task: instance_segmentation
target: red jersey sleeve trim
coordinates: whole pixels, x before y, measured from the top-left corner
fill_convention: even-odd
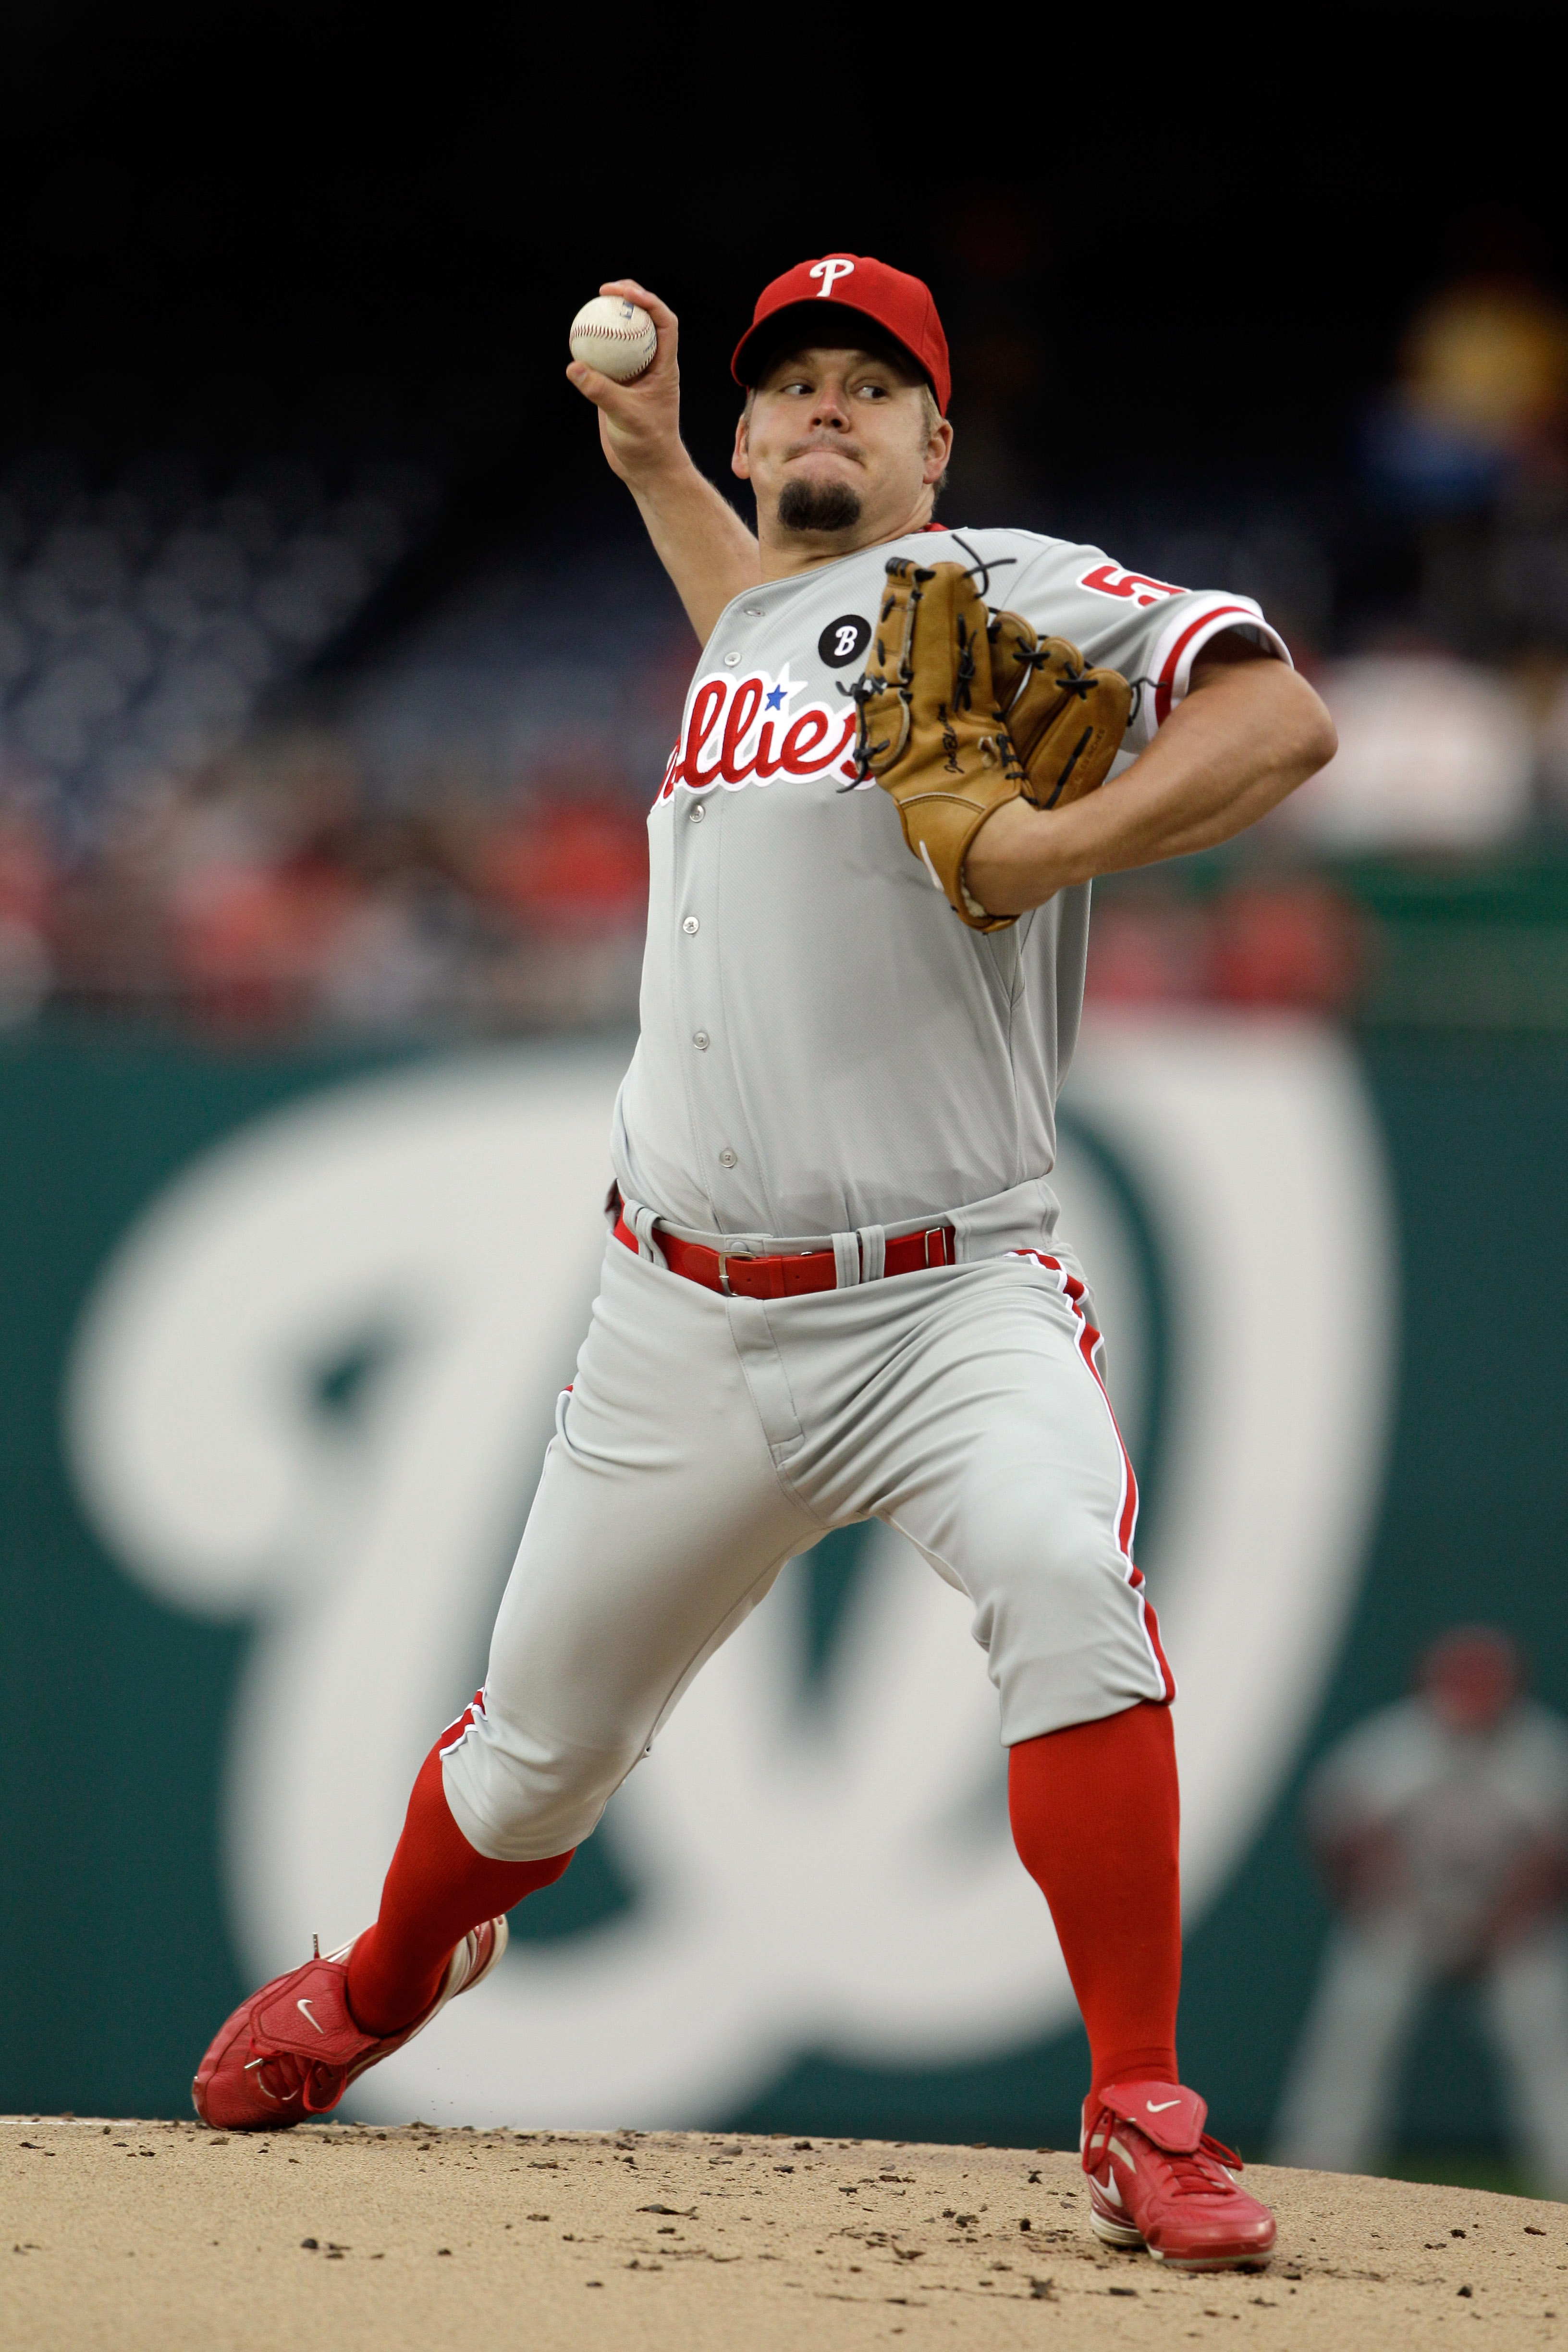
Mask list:
[[[1247,627],[1257,632],[1278,657],[1293,667],[1286,642],[1250,601],[1227,600],[1205,604],[1203,609],[1188,617],[1159,656],[1153,685],[1152,726],[1147,730],[1151,736],[1185,695],[1194,662],[1205,643],[1229,627]]]

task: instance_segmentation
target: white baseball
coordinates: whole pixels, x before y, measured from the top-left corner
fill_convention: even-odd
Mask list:
[[[618,382],[627,382],[641,374],[656,357],[657,331],[650,315],[640,307],[617,297],[598,296],[583,306],[573,321],[569,340],[573,357]]]

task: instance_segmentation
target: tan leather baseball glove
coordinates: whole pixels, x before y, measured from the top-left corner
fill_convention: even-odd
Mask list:
[[[995,808],[1022,795],[1038,807],[1063,806],[1100,784],[1121,741],[1131,692],[1117,673],[1088,667],[1065,639],[1038,640],[1027,623],[1006,612],[992,615],[964,567],[949,562],[924,568],[903,557],[887,563],[888,585],[864,672],[853,691],[859,709],[856,754],[858,775],[875,777],[896,803],[907,844],[966,925],[984,931],[1006,928],[1016,917],[989,915],[964,885],[963,864],[975,834]]]
[[[1088,666],[1078,648],[1061,636],[1038,639],[1028,622],[1004,609],[992,615],[988,631],[998,705],[1028,781],[1026,796],[1040,809],[1064,807],[1099,788],[1121,745],[1131,707],[1131,687],[1117,671]]]

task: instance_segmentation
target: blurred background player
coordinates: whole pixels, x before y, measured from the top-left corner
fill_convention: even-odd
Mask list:
[[[1274,2156],[1281,2163],[1346,2171],[1372,2170],[1389,2152],[1402,2060],[1431,1990],[1456,1979],[1473,1983],[1506,2077],[1520,2150],[1533,2179],[1555,2196],[1568,2196],[1568,1725],[1524,1696],[1521,1654],[1504,1633],[1482,1626],[1453,1629],[1422,1655],[1414,1696],[1369,1717],[1331,1749],[1309,1783],[1305,1811],[1310,1845],[1340,1917],[1326,1947],[1321,1975],[1288,2081]]]

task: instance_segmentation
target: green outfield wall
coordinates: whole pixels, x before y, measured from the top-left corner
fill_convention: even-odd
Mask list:
[[[0,1595],[5,1629],[0,2109],[177,2115],[211,2028],[296,1933],[291,1886],[330,1907],[333,1869],[372,1886],[414,1761],[483,1669],[483,1626],[510,1556],[593,1278],[589,1234],[616,1050],[557,1044],[474,1053],[232,1050],[105,1027],[58,1025],[0,1043]],[[1263,1256],[1225,1305],[1290,1416],[1297,1319],[1313,1318],[1310,1459],[1281,1455],[1279,1522],[1256,1461],[1245,1534],[1275,1617],[1254,1624],[1246,1576],[1172,1608],[1202,1634],[1201,1889],[1186,1947],[1182,2058],[1225,2135],[1262,2151],[1330,1919],[1298,1835],[1299,1790],[1313,1758],[1358,1717],[1403,1691],[1422,1643],[1458,1620],[1510,1627],[1546,1703],[1568,1712],[1568,1045],[1502,1035],[1368,1039],[1239,1022],[1150,1030],[1088,1042],[1066,1098],[1074,1180],[1132,1335],[1112,1373],[1145,1484],[1144,1559],[1160,1604],[1163,1545],[1198,1593],[1204,1525],[1192,1465],[1229,1479],[1226,1430],[1198,1427],[1226,1337],[1194,1305],[1176,1158],[1205,1186],[1206,1118],[1173,1099],[1156,1116],[1142,1073],[1191,1066],[1215,1091]],[[811,1877],[813,1837],[773,1829],[767,1748],[747,1758],[760,1800],[732,1830],[736,1919],[716,1930],[711,1977],[654,1941],[662,1895],[638,1795],[548,1893],[520,1910],[488,2113],[522,2123],[616,2120],[613,2070],[571,2115],[573,2075],[528,2060],[531,1999],[570,2037],[573,1957],[609,1953],[687,2056],[626,2069],[626,2119],[1031,2145],[1070,2140],[1085,2053],[1058,1990],[1033,2000],[1031,1926],[996,1875],[985,1877],[973,1939],[918,1858],[888,1890],[887,1933]],[[855,1528],[790,1570],[743,1664],[775,1698],[781,1775],[842,1742],[844,1785],[819,1797],[824,1851],[847,1838],[879,1867],[878,1785],[853,1737],[868,1719],[920,1745],[921,1712],[952,1728],[936,1619],[910,1638],[902,1709],[878,1675],[902,1570]],[[1409,2147],[1501,2147],[1507,2118],[1472,2003],[1457,1985],[1434,2002],[1406,2063],[1400,2136]],[[458,1519],[481,1485],[487,1510],[448,1559],[434,1507],[426,1591],[405,1536],[364,1529],[426,1432]],[[999,1851],[1000,1761],[952,1731],[962,1769],[950,1816],[888,1824],[932,1855]],[[375,2108],[463,2119],[486,1989],[469,2038]],[[1367,1129],[1314,1192],[1318,1087]],[[763,2015],[723,2003],[794,1922],[801,1940]],[[530,1272],[567,1180],[583,1198],[562,1265]],[[723,1765],[723,1722],[710,1709],[676,1760],[695,1781]],[[418,1153],[445,1133],[460,1186],[486,1153],[498,1174],[476,1208]],[[465,1464],[470,1405],[503,1394],[514,1422]],[[1281,1109],[1254,1166],[1248,1112],[1279,1067]],[[293,1756],[312,1759],[315,1829],[283,1786]],[[533,1354],[473,1287],[495,1233],[493,1285]],[[319,1590],[341,1549],[358,1562],[331,1619]],[[343,1187],[381,1238],[337,1240]],[[1323,1531],[1294,1560],[1314,1474]],[[689,1823],[691,1800],[670,1780],[660,1820]],[[257,1418],[229,1465],[227,1412]],[[713,2063],[702,2042],[707,2009],[726,2018]],[[1300,1193],[1268,1223],[1285,1166]]]

